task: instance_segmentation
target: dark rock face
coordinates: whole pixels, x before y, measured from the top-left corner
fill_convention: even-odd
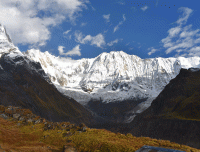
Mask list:
[[[33,113],[42,117],[50,121],[69,121],[76,124],[84,123],[88,125],[89,124],[95,121],[93,117],[89,111],[84,108],[84,107],[74,100],[67,97],[61,94],[51,82],[50,80],[43,70],[40,64],[30,60],[26,57],[19,54],[14,57],[10,57],[10,54],[4,54],[0,59],[0,99],[1,97],[0,104],[7,106],[16,106],[30,109]],[[24,119],[20,117],[19,119]]]
[[[200,148],[200,88],[200,71],[197,69],[181,69],[181,70],[178,76],[172,80],[170,82],[159,95],[152,103],[150,107],[142,113],[136,116],[132,122],[130,123],[129,128],[127,132],[131,132],[134,136],[147,136],[153,138],[169,140],[178,143],[187,145],[196,148]]]

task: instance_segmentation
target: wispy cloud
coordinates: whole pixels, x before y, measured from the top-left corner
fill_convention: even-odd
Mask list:
[[[107,21],[105,22],[110,22],[110,14],[106,15],[103,15],[103,18]]]
[[[156,0],[156,4],[155,4],[157,8],[159,0]]]
[[[140,8],[144,11],[148,9],[148,6],[145,6]]]
[[[114,27],[114,29],[113,33],[114,33],[118,30],[120,25],[121,25],[125,22],[126,18],[124,13],[123,16],[123,21],[119,22],[119,24],[118,25]]]
[[[81,23],[80,27],[81,26],[82,27],[87,25],[87,23]]]
[[[70,39],[71,39],[71,35],[69,35],[69,32],[71,32],[71,28],[70,30],[68,30],[64,32],[63,33],[64,37]]]
[[[102,48],[103,45],[105,45],[105,42],[103,34],[99,33],[98,35],[94,36],[88,35],[84,37],[84,36],[80,31],[76,31],[75,34],[75,41],[80,43],[85,44],[89,42],[90,42],[91,45],[96,45],[98,47]]]
[[[122,39],[115,39],[115,40],[108,43],[106,44],[109,46],[113,46],[116,42],[117,44],[120,40],[124,40]]]
[[[166,49],[165,53],[168,54],[174,51],[178,53],[174,56],[182,55],[180,56],[196,56],[200,55],[199,50],[200,39],[200,35],[199,33],[200,29],[193,30],[192,28],[192,24],[185,26],[184,26],[187,22],[188,19],[191,15],[193,11],[192,10],[192,9],[186,7],[182,7],[177,11],[182,12],[183,12],[183,15],[176,21],[177,25],[177,26],[172,28],[168,30],[168,35],[166,38],[162,39],[160,43],[162,43],[164,48]],[[151,54],[156,52],[157,50],[152,49],[148,54],[151,55]]]
[[[69,52],[64,53],[64,48],[66,47],[62,46],[58,46],[58,50],[60,55],[71,56],[75,56],[76,55],[81,56],[81,51],[80,53],[81,48],[80,50],[80,45],[75,46],[72,50],[67,51]]]
[[[153,47],[147,49],[152,51],[148,52],[148,55],[150,55],[156,52],[157,51],[159,50],[157,49],[156,49]]]
[[[51,33],[49,29],[50,27],[59,25],[66,19],[74,24],[76,19],[79,15],[78,13],[88,6],[86,6],[87,1],[71,0],[63,1],[65,0],[39,0],[41,1],[35,0],[1,0],[0,11],[0,18],[1,24],[5,25],[9,34],[11,37],[15,45],[20,44],[25,45],[29,45],[40,46],[45,45],[47,40],[51,39]],[[41,15],[41,11],[44,15]]]
[[[125,5],[125,2],[116,2],[121,5]]]
[[[63,34],[67,35],[71,30],[72,29],[65,31]]]

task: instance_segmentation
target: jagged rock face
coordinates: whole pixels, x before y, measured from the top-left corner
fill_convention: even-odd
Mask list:
[[[21,53],[13,52],[9,53],[5,53],[1,56],[0,61],[0,104],[7,106],[13,105],[14,106],[20,106],[23,108],[28,108],[32,110],[36,114],[41,116],[50,121],[69,121],[73,123],[77,123],[78,124],[82,122],[88,124],[90,124],[94,120],[90,112],[88,111],[81,105],[74,100],[67,97],[61,94],[51,82],[49,78],[44,71],[41,66],[39,62],[32,61]]]
[[[133,135],[138,136],[148,136],[153,138],[169,140],[175,142],[188,145],[196,148],[200,148],[200,114],[200,70],[196,68],[192,68],[190,69],[181,69],[179,73],[176,78],[172,79],[168,85],[164,89],[152,103],[150,107],[145,111],[137,115],[134,119],[129,125],[129,129],[127,129],[128,132],[132,132]]]
[[[181,68],[200,67],[200,57],[186,58],[182,57],[176,58],[160,58],[142,59],[134,55],[129,55],[121,51],[117,52],[103,53],[96,57],[91,59],[71,60],[63,59],[56,57],[52,55],[47,52],[43,53],[38,50],[32,50],[28,50],[25,54],[35,61],[40,62],[45,72],[49,75],[51,80],[55,84],[59,91],[83,104],[91,100],[98,100],[102,99],[102,101],[108,103],[108,102],[128,100],[135,99],[142,99],[152,97],[156,97],[164,88],[169,82],[173,78],[178,74]]]

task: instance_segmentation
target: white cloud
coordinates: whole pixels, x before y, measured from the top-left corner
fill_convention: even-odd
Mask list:
[[[125,1],[123,0],[119,0],[115,3],[117,3],[121,5],[125,5]]]
[[[68,30],[64,32],[63,33],[65,38],[71,39],[71,35],[69,35],[69,32],[71,32],[71,28],[70,30]]]
[[[103,18],[107,21],[105,22],[110,22],[110,14],[106,15],[103,15]]]
[[[72,29],[65,31],[63,34],[67,35],[71,30]]]
[[[46,41],[50,39],[51,37],[50,27],[55,26],[61,23],[66,19],[70,20],[74,25],[76,19],[79,15],[77,13],[82,11],[82,9],[86,7],[87,0],[83,1],[75,0],[5,0],[0,0],[0,23],[6,27],[9,35],[11,36],[12,40],[15,45],[19,44],[26,45],[26,44],[31,45],[38,46],[45,45]]]
[[[157,49],[156,49],[153,47],[147,49],[152,51],[148,52],[148,55],[150,55],[156,52],[157,51],[159,50]]]
[[[116,2],[121,5],[125,5],[125,2]]]
[[[195,40],[194,43],[200,43],[200,38],[199,38]]]
[[[92,38],[91,44],[93,45],[97,45],[98,47],[102,47],[100,46],[105,45],[105,42],[104,37],[101,33]]]
[[[181,7],[180,9],[179,7],[179,12],[182,11],[183,12],[183,16],[178,19],[180,20],[177,20],[177,24],[180,24],[181,25],[186,23],[188,18],[189,18],[190,15],[193,11],[189,8],[185,7]]]
[[[167,49],[166,50],[165,53],[168,54],[174,51],[176,51],[178,54],[175,56],[179,55],[180,52],[184,53],[184,56],[191,56],[200,55],[200,53],[198,53],[199,49],[200,38],[200,34],[199,33],[200,29],[193,30],[192,28],[192,24],[188,25],[183,27],[184,24],[186,24],[189,17],[193,11],[189,8],[185,7],[181,7],[179,10],[183,12],[183,15],[175,22],[179,25],[168,30],[168,36],[160,41],[163,43],[163,47]],[[173,39],[177,38],[176,39],[176,40]]]
[[[118,43],[119,41],[120,40],[118,39],[115,39],[115,40],[108,43],[106,44],[109,46],[113,46],[115,44],[113,43]],[[124,39],[120,39],[121,41],[122,40]]]
[[[86,23],[81,23],[81,27],[86,26],[88,24]]]
[[[62,46],[59,46],[58,49],[60,55],[71,56],[72,56],[76,55],[81,56],[81,54],[80,49],[81,51],[80,47],[79,49],[80,45],[75,46],[72,50],[71,50],[65,53],[64,54],[64,50],[62,50],[66,47]]]
[[[120,25],[121,25],[125,22],[126,18],[124,13],[123,16],[123,21],[119,22],[119,24],[118,25],[114,27],[114,29],[113,33],[117,31],[118,30]]]
[[[91,42],[91,45],[96,45],[98,47],[103,47],[101,46],[106,44],[105,43],[104,37],[100,32],[98,35],[94,36],[88,35],[84,37],[86,38],[82,38],[85,36],[79,31],[76,31],[75,34],[75,41],[80,43],[85,44],[88,42]]]
[[[148,7],[149,6],[145,6],[140,8],[143,10],[144,12]]]
[[[75,31],[75,35],[74,33],[75,37],[75,41],[81,43],[85,44],[82,42],[83,36],[83,34],[79,31]]]
[[[58,50],[60,55],[63,55],[64,50],[62,50],[66,47],[62,46],[58,46]]]

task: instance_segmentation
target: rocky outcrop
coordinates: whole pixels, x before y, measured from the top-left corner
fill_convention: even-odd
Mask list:
[[[17,121],[17,124],[18,126],[32,124],[37,124],[41,123],[44,124],[43,130],[48,130],[52,129],[65,130],[69,132],[63,134],[64,137],[69,136],[70,136],[73,134],[69,131],[72,129],[75,131],[82,132],[86,132],[87,130],[87,126],[83,123],[82,123],[79,125],[72,124],[69,122],[51,122],[34,114],[28,109],[22,109],[21,107],[17,107],[11,106],[6,107],[2,105],[0,105],[0,117],[7,120]],[[45,136],[44,138],[46,138]]]

